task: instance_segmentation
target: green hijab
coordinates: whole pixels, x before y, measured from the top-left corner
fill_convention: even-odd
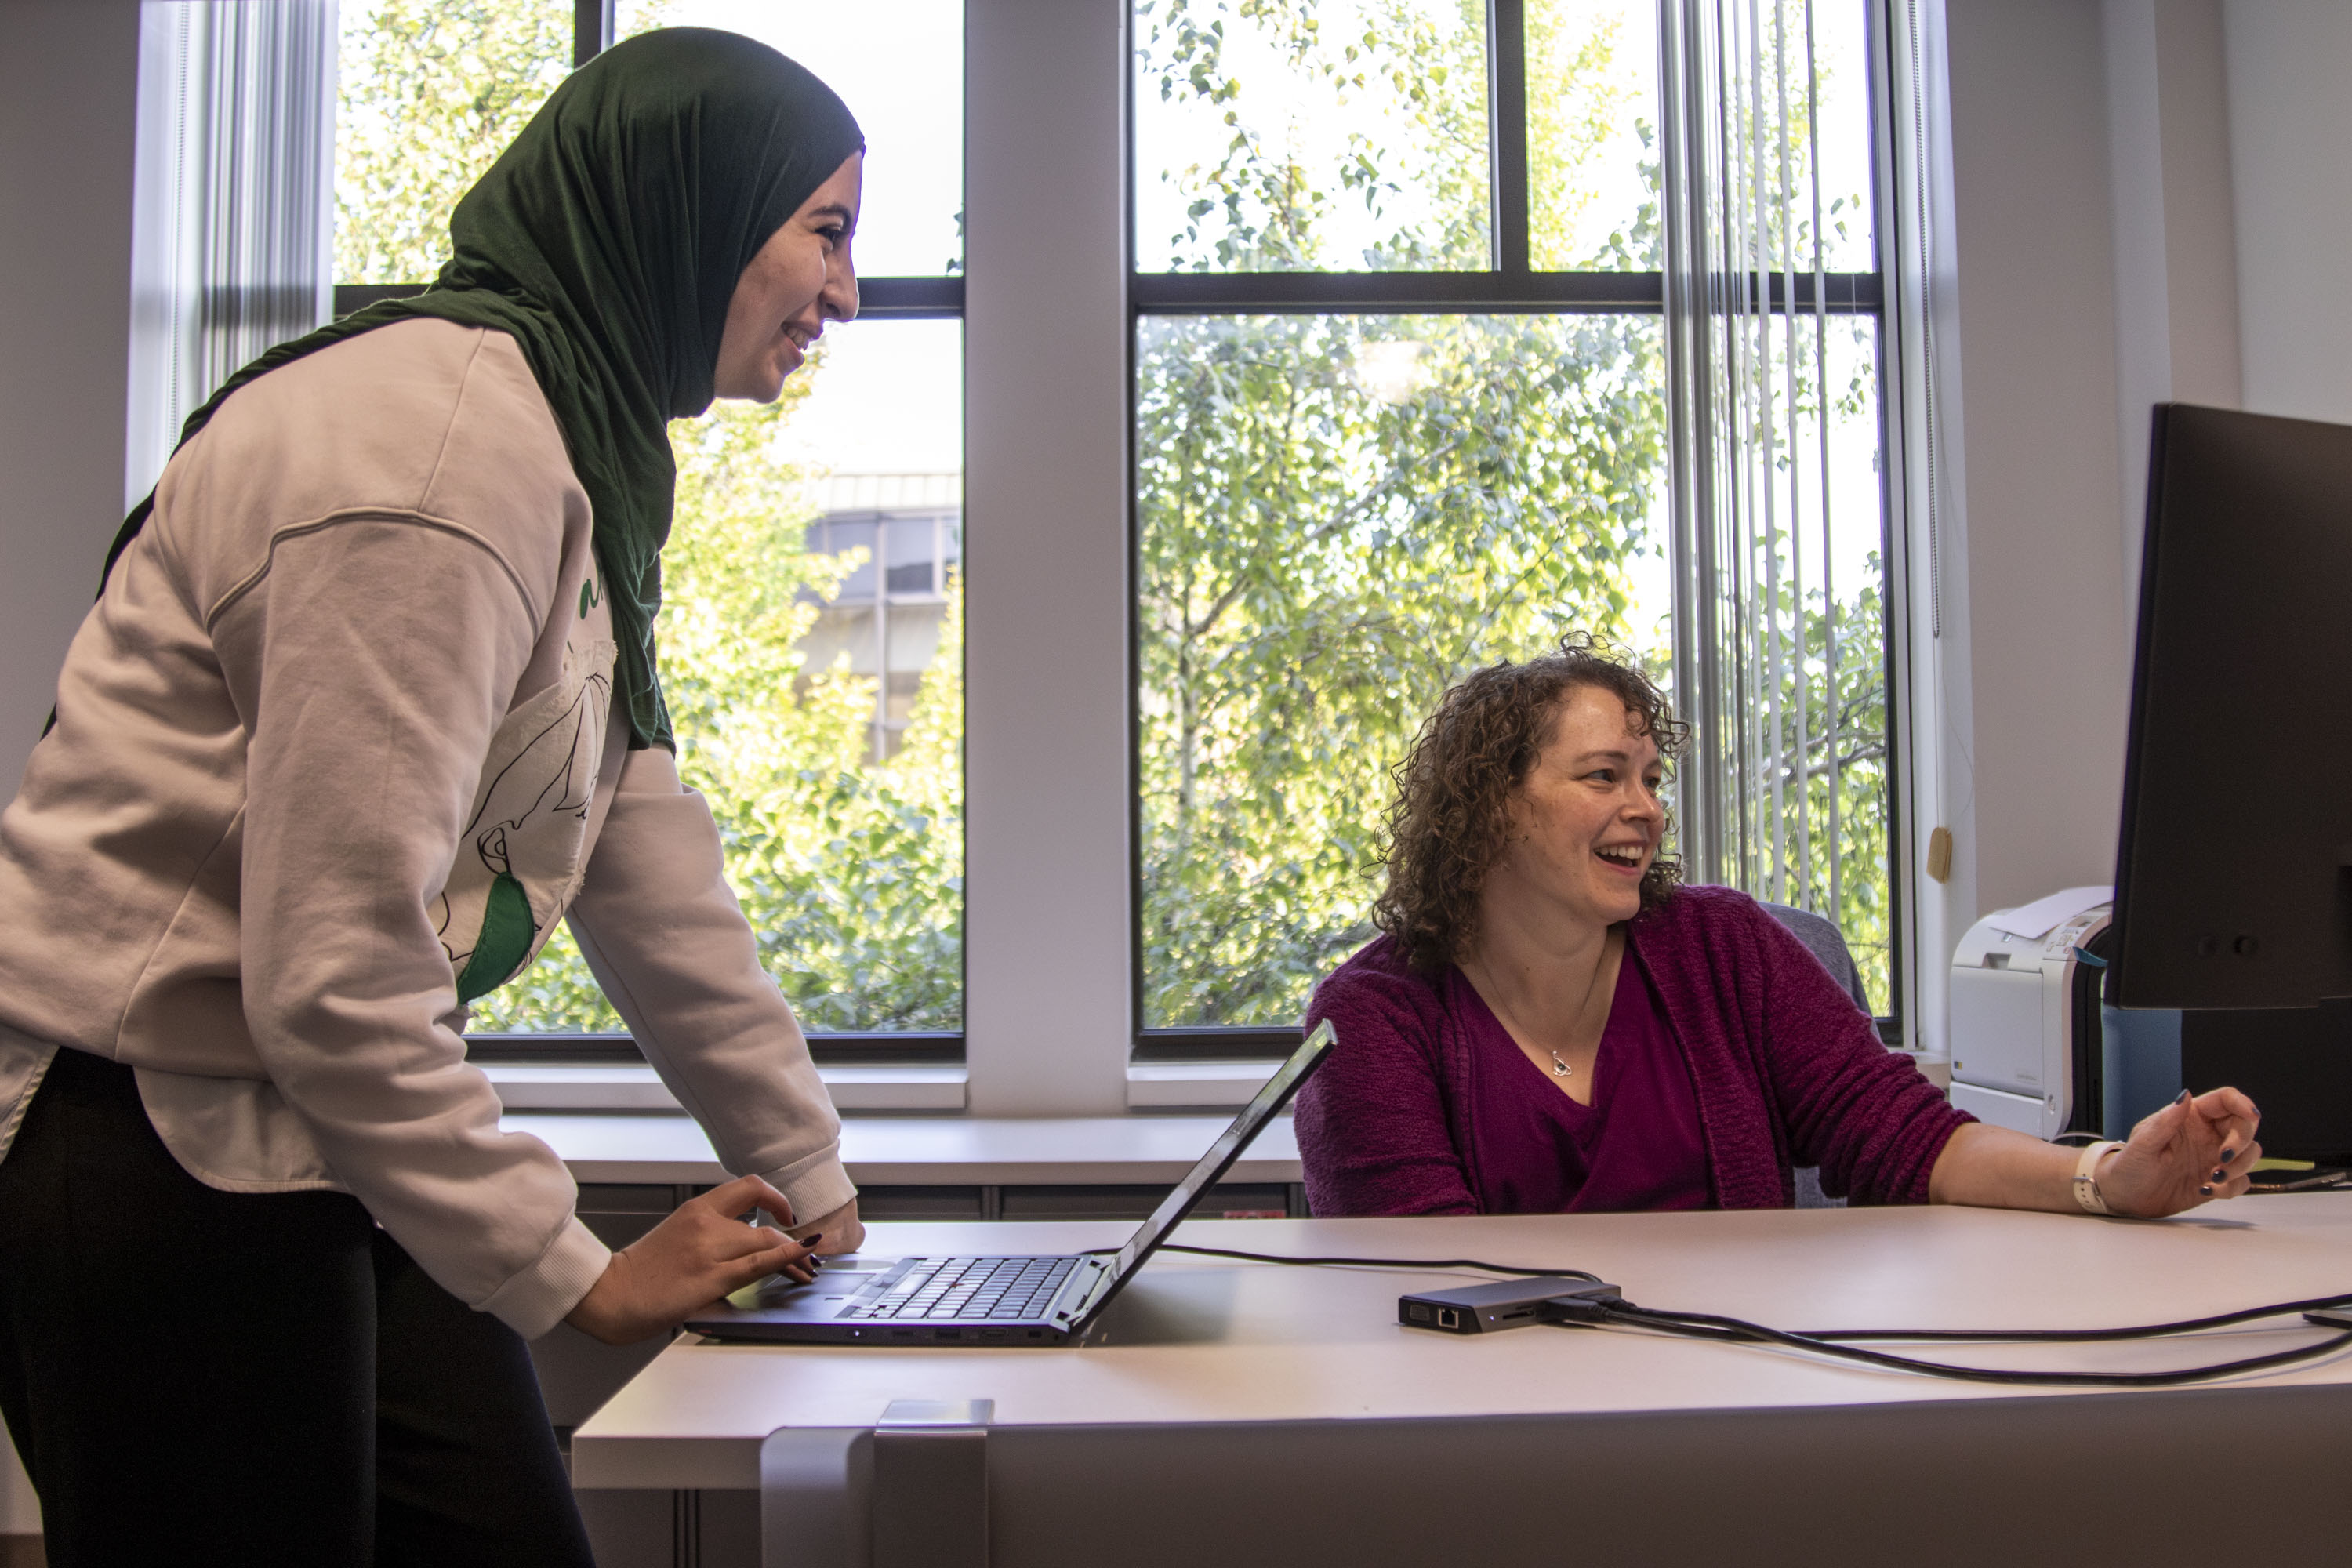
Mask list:
[[[226,382],[184,425],[182,444],[202,428],[227,396],[252,379],[328,345],[394,321],[425,316],[505,332],[515,338],[553,413],[593,510],[593,541],[606,584],[618,647],[616,681],[635,746],[675,746],[656,677],[653,622],[660,602],[659,554],[671,525],[676,476],[666,423],[709,407],[726,314],[740,274],[762,246],[864,141],[857,123],[835,94],[808,70],[765,45],[722,30],[671,27],[620,42],[568,78],[453,212],[453,257],[425,294],[372,306],[269,351]],[[152,510],[152,492],[127,518],[107,557],[108,573]]]

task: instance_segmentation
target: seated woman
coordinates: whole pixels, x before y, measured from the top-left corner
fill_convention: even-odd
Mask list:
[[[2139,1123],[2127,1142],[2088,1153],[1981,1123],[1952,1108],[1906,1057],[1884,1047],[1868,1018],[1800,941],[1747,895],[1723,887],[1679,887],[1677,866],[1663,858],[1662,761],[1685,736],[1648,679],[1570,637],[1556,654],[1480,670],[1447,693],[1400,771],[1386,890],[1374,907],[1381,935],[1324,981],[1307,1018],[1334,1022],[1339,1047],[1298,1097],[1296,1121],[1310,1206],[1318,1216],[1790,1207],[1793,1167],[1818,1165],[1825,1191],[1873,1204],[1933,1203],[2158,1216],[2246,1191],[2259,1112],[2231,1088],[2182,1098]]]

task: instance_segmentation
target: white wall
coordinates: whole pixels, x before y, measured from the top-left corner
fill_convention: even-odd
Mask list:
[[[63,650],[93,595],[105,546],[121,519],[139,8],[134,0],[0,0],[0,800],[13,795],[24,761],[49,710]]]
[[[1949,420],[1957,510],[1943,554],[1948,602],[1966,605],[1964,624],[1946,616],[1947,698],[1966,702],[1969,755],[1948,760],[1956,846],[1979,912],[2112,876],[2130,664],[2122,547],[2115,256],[2100,0],[1961,0],[1947,9],[1949,220],[1943,267],[1957,392]]]
[[[2170,400],[2235,408],[2242,401],[2238,279],[2228,90],[2221,0],[2105,0],[2108,110],[2116,254],[2120,439],[2122,447],[2124,580],[2127,595],[2136,595],[2143,542],[2152,405]]]
[[[1935,650],[1954,744],[1940,761],[1944,811],[1958,839],[1952,886],[1939,890],[1953,920],[2111,875],[2144,511],[2149,405],[2176,400],[2352,424],[2352,6],[2342,0],[1950,0],[1942,20],[1948,118],[1936,301],[1948,359],[1953,509],[1944,556],[1948,634]],[[1931,1005],[1920,1024],[1930,1042],[1941,1033]]]
[[[1122,1114],[1126,1109],[1126,1058],[1131,1026],[1129,814],[1128,442],[1122,93],[1126,16],[1121,0],[992,0],[990,26],[967,30],[966,599],[966,1051],[972,1112],[1000,1115]]]
[[[2352,424],[2352,6],[2342,0],[2226,0],[2225,14],[2230,141],[2236,200],[2236,244],[2244,406],[2253,411]]]

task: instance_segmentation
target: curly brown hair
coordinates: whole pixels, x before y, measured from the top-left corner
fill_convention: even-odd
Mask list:
[[[1689,728],[1673,718],[1665,697],[1634,662],[1579,632],[1562,637],[1558,650],[1516,664],[1506,661],[1477,670],[1447,691],[1393,773],[1397,794],[1385,819],[1389,844],[1387,887],[1373,905],[1373,923],[1396,940],[1412,968],[1433,974],[1463,955],[1477,935],[1482,883],[1508,842],[1510,802],[1550,738],[1561,701],[1573,689],[1595,687],[1622,700],[1637,733],[1652,737],[1664,757],[1681,753]],[[1662,856],[1653,861],[1640,886],[1644,910],[1664,902],[1680,882],[1680,862]]]

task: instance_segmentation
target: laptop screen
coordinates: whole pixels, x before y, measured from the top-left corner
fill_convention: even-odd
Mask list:
[[[1318,1026],[1286,1061],[1122,1248],[1110,1268],[1108,1286],[1092,1303],[1097,1310],[1167,1237],[1270,1121],[1284,1109],[1308,1075],[1322,1061],[1336,1041],[1331,1024],[1327,1020]]]

